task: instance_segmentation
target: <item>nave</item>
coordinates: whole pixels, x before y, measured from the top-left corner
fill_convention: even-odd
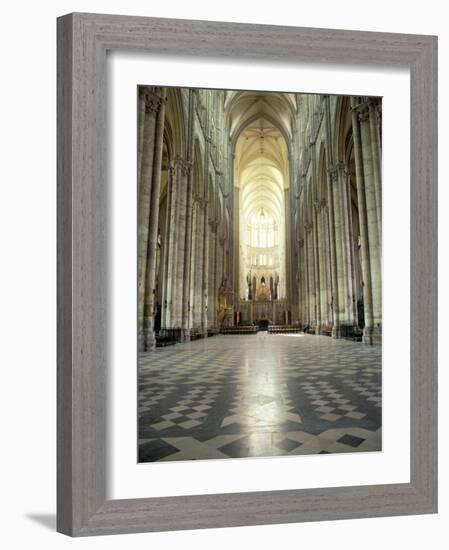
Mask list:
[[[380,98],[251,91],[236,91],[140,86],[138,92],[138,236],[139,462],[373,451],[381,451],[382,277],[382,103]]]
[[[228,328],[276,326],[294,330],[306,328],[307,333],[380,344],[382,340],[382,261],[381,98],[264,92],[247,92],[143,86],[139,88],[138,215],[138,350],[147,351],[168,343],[180,343],[217,334]]]

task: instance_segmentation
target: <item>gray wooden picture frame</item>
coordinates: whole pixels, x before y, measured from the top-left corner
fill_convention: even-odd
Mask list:
[[[204,528],[432,513],[437,511],[437,37],[429,36],[319,29],[75,13],[58,18],[58,412],[57,530],[75,536]],[[410,68],[411,78],[411,365],[411,483],[395,484],[115,500],[106,500],[106,380],[108,363],[107,344],[107,246],[106,109],[106,54],[107,50],[129,50],[152,53],[233,59],[239,57],[267,60],[361,64]]]

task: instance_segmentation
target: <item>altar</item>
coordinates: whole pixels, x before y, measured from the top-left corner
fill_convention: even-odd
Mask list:
[[[240,300],[238,303],[238,310],[240,313],[240,324],[245,325],[250,325],[254,324],[262,327],[271,324],[285,324],[285,317],[287,310],[287,304],[285,300],[268,300],[264,301],[250,300]]]

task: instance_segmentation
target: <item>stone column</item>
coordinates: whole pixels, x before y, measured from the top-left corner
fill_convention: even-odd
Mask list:
[[[206,200],[204,205],[203,220],[203,261],[202,263],[203,267],[202,290],[202,328],[204,337],[207,337],[208,321],[208,306],[209,308],[208,300],[209,278],[209,244],[208,211],[207,202]]]
[[[332,263],[330,243],[330,234],[329,211],[327,202],[323,208],[323,223],[324,243],[326,263],[325,264],[326,296],[326,313],[328,324],[333,326],[333,311],[331,306],[333,289],[332,272]]]
[[[311,321],[311,301],[310,286],[311,282],[310,275],[309,253],[308,250],[309,249],[308,242],[308,234],[306,226],[304,228],[304,238],[303,261],[303,268],[305,276],[305,290],[304,294],[305,304],[305,322],[310,325]]]
[[[320,283],[319,287],[320,303],[320,309],[321,325],[328,325],[329,323],[327,307],[328,301],[327,291],[328,285],[326,278],[326,266],[328,259],[327,260],[325,241],[325,223],[324,219],[325,215],[325,201],[321,199],[321,200],[317,202],[317,234],[318,244],[319,266],[319,273]]]
[[[193,154],[195,114],[195,90],[191,89],[188,91],[189,97],[189,112],[187,128],[188,132],[186,148],[187,150],[187,161],[185,164],[186,178],[185,176],[186,190],[185,236],[183,236],[184,242],[184,264],[182,282],[182,305],[181,318],[182,336],[183,340],[190,340],[190,312],[191,304],[190,300],[191,282],[192,246],[193,191]]]
[[[291,261],[292,253],[291,224],[290,189],[284,189],[284,211],[286,223],[285,248],[285,255],[286,291],[286,297],[285,295],[287,309],[291,309],[292,295],[292,265]]]
[[[304,268],[304,239],[300,238],[298,241],[298,261],[299,283],[299,294],[298,298],[299,308],[299,319],[302,324],[304,324],[306,320],[306,276]]]
[[[363,283],[363,295],[365,326],[363,333],[363,343],[372,344],[373,320],[372,293],[368,230],[364,177],[359,122],[356,109],[357,105],[355,97],[351,97],[352,120],[353,130],[357,193],[360,234],[361,256],[361,263]]]
[[[140,187],[141,169],[143,142],[145,122],[146,104],[147,88],[143,86],[139,86],[138,89],[138,147],[137,170],[137,177],[138,187]]]
[[[314,225],[313,221],[310,223],[309,234],[309,241],[310,245],[309,252],[309,260],[311,263],[311,293],[312,301],[311,306],[312,314],[311,325],[316,329],[318,324],[317,311],[317,294],[316,290],[317,288],[316,255],[315,243],[314,234]],[[312,220],[313,220],[313,205],[311,214]]]
[[[346,219],[347,221],[347,233],[348,237],[347,248],[349,260],[348,259],[349,283],[349,289],[350,313],[353,326],[358,326],[358,321],[356,281],[356,265],[355,248],[356,238],[354,235],[354,229],[353,218],[351,182],[355,179],[355,175],[348,172],[346,187],[347,213]]]
[[[203,318],[204,301],[203,280],[205,268],[204,261],[204,216],[205,204],[202,197],[197,197],[197,235],[196,262],[194,267],[195,289],[195,327],[201,327]]]
[[[338,295],[338,300],[337,304],[334,303],[334,312],[338,315],[339,323],[339,330],[334,334],[338,339],[341,335],[340,331],[341,325],[346,324],[345,312],[347,303],[347,295],[345,282],[344,265],[344,251],[342,241],[342,222],[339,183],[339,176],[338,169],[331,167],[330,172],[332,183],[332,187],[331,191],[333,200],[334,230],[335,238],[336,269],[337,273],[337,292],[333,293]]]
[[[315,291],[314,266],[312,224],[310,222],[306,227],[305,235],[306,247],[306,266],[308,273],[308,322],[311,327],[314,326],[316,318],[315,315]]]
[[[191,285],[190,280],[191,274],[192,252],[192,231],[193,197],[193,168],[194,125],[195,107],[195,94],[193,89],[189,89],[189,96],[188,138],[188,151],[187,174],[186,181],[187,185],[186,194],[186,215],[185,234],[184,239],[185,243],[184,266],[184,274],[182,286],[182,316],[181,323],[183,340],[190,340],[190,295]]]
[[[354,326],[353,304],[351,254],[351,250],[348,209],[348,179],[349,175],[346,167],[344,163],[339,163],[331,169],[331,174],[333,185],[333,192],[335,216],[335,229],[337,260],[338,286],[339,296],[339,319],[340,325]]]
[[[148,313],[147,317],[151,316],[150,311],[154,306],[154,286],[159,206],[161,161],[162,157],[166,90],[162,88],[145,88],[141,91],[145,102],[145,120],[143,129],[138,212],[138,347],[140,351],[147,348],[145,332],[152,332],[152,328],[145,327],[145,302],[148,301]],[[151,338],[148,342],[151,348],[152,344]],[[146,322],[151,324],[151,319]]]
[[[191,262],[192,256],[192,220],[193,198],[192,188],[193,186],[193,171],[191,168],[191,164],[188,165],[187,184],[186,215],[185,234],[184,275],[182,285],[183,292],[182,301],[182,320],[183,338],[189,340],[190,338],[189,327],[190,291]]]
[[[173,164],[170,164],[168,172],[166,207],[166,214],[165,237],[164,248],[165,252],[162,279],[163,286],[162,313],[162,327],[167,328],[171,326],[171,306],[169,307],[171,300],[171,283],[173,268],[174,238],[172,233],[174,229],[173,224],[175,219],[175,215],[173,211],[175,207],[175,202],[173,198],[174,174]]]
[[[168,231],[167,236],[168,241],[167,254],[167,265],[166,288],[164,306],[166,311],[165,320],[165,328],[172,328],[175,326],[174,317],[175,289],[175,284],[177,269],[177,246],[176,246],[178,234],[177,214],[178,204],[177,196],[178,192],[175,168],[173,161],[169,169],[169,189],[170,193],[169,197],[170,201],[169,205]]]
[[[187,200],[188,184],[191,168],[191,164],[181,157],[177,157],[174,162],[175,174],[175,179],[177,191],[176,219],[177,231],[177,235],[175,243],[176,251],[176,274],[173,280],[172,309],[173,315],[172,326],[176,328],[182,328],[183,310],[183,300],[186,274],[185,269],[186,241],[187,213]]]
[[[229,288],[229,282],[227,260],[229,257],[228,242],[224,233],[220,236],[220,263],[218,281],[220,287],[222,282],[226,277],[226,284]]]
[[[219,252],[217,262],[218,269],[217,284],[217,288],[219,288],[221,284],[225,277],[225,248],[226,240],[223,236],[218,239],[219,247]]]
[[[198,217],[198,203],[197,198],[193,195],[192,214],[191,251],[189,297],[189,326],[193,328],[196,326],[196,315],[195,315],[197,307],[196,300],[197,299],[196,292],[196,278],[198,275],[197,252],[198,242],[198,225],[197,221]]]
[[[328,168],[327,175],[328,218],[329,235],[330,253],[330,269],[332,285],[332,290],[331,301],[333,325],[332,332],[332,337],[336,338],[340,337],[340,324],[338,279],[337,260],[337,243],[335,213],[335,202],[333,192],[332,178],[329,170],[333,163],[332,147],[330,115],[329,97],[325,96],[325,112],[324,116],[325,122],[326,148],[326,163]]]
[[[320,266],[321,258],[319,250],[318,220],[318,210],[320,207],[318,202],[315,202],[312,209],[313,224],[312,229],[312,236],[314,256],[315,291],[315,326],[316,334],[320,334],[322,322],[321,311],[321,287]]]
[[[235,298],[239,300],[242,295],[242,289],[240,287],[240,216],[239,193],[239,188],[234,186],[233,217],[234,221],[233,228],[234,229],[233,236],[233,247],[234,251],[233,256],[233,287]]]
[[[371,277],[373,304],[373,322],[372,341],[375,342],[381,341],[382,321],[382,291],[381,268],[381,252],[379,238],[378,215],[376,196],[376,187],[375,172],[373,168],[371,133],[369,119],[369,109],[365,102],[358,109],[362,154],[364,183],[365,187],[366,209]]]
[[[304,226],[303,231],[303,236],[300,240],[300,250],[301,252],[299,261],[300,265],[302,284],[302,321],[304,324],[308,322],[308,302],[309,298],[308,293],[308,281],[307,258],[306,233]]]
[[[218,292],[224,280],[225,260],[225,237],[221,236],[217,236],[216,251],[217,249],[216,265],[217,273],[216,277],[215,294],[215,324],[218,329],[220,326],[220,320],[218,315],[219,305],[219,297]]]
[[[346,316],[348,325],[354,327],[355,323],[355,312],[354,275],[353,241],[352,212],[350,194],[350,173],[347,165],[344,165],[341,182],[342,226],[343,236],[344,256],[345,260],[344,265],[346,286],[347,298],[347,305]]]
[[[368,101],[371,144],[373,164],[373,173],[376,201],[377,219],[379,234],[379,243],[381,246],[382,240],[382,199],[381,176],[381,142],[380,138],[381,104],[381,100],[376,98],[369,98]]]
[[[209,281],[208,290],[208,324],[212,327],[216,325],[216,294],[217,284],[216,280],[217,274],[217,252],[218,238],[217,233],[218,221],[213,220],[208,222],[209,236],[209,262],[208,266],[209,276],[208,283]]]

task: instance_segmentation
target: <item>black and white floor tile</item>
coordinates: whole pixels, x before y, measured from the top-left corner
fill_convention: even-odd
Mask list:
[[[272,335],[263,332],[249,336],[218,336],[140,354],[138,375],[139,429],[139,462],[252,457],[373,451],[381,451],[381,347],[311,335]]]

